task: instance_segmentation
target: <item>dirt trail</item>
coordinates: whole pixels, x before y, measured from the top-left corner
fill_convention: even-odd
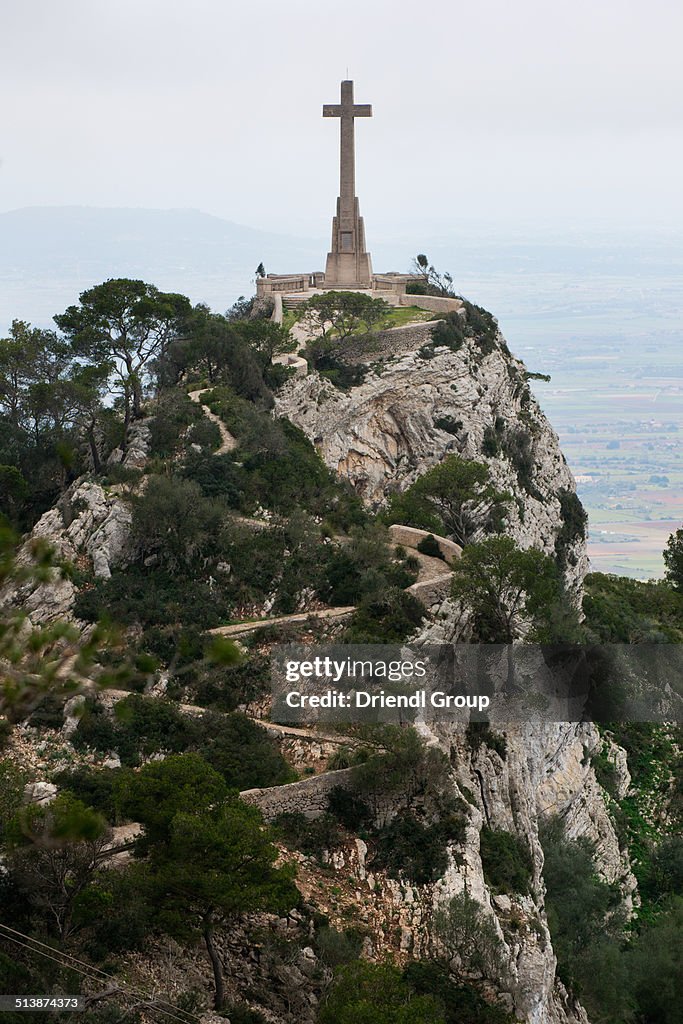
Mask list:
[[[227,429],[221,419],[211,411],[209,407],[201,403],[201,395],[206,392],[213,389],[205,388],[188,393],[191,400],[200,404],[205,415],[209,420],[216,424],[219,430],[221,438],[221,446],[212,454],[219,455],[225,454],[235,449],[237,445],[237,441]]]

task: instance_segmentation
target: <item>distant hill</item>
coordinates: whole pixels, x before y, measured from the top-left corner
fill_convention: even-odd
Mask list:
[[[73,207],[31,207],[0,214],[0,332],[4,332],[13,317],[22,318],[39,325],[50,325],[52,316],[76,300],[81,290],[114,276],[138,277],[152,282],[164,289],[179,291],[222,312],[240,294],[253,293],[253,269],[263,260],[267,269],[282,272],[322,268],[326,249],[325,242],[263,232],[194,210],[164,210]]]

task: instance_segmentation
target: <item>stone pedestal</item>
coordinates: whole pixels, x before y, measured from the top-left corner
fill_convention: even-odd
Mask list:
[[[341,199],[337,199],[337,213],[333,219],[331,251],[327,254],[324,288],[329,289],[360,288],[369,289],[372,284],[372,268],[370,255],[366,250],[364,224],[359,212],[359,201],[354,197],[352,214],[344,216]]]

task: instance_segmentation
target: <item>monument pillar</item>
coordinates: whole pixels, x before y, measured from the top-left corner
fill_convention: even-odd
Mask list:
[[[341,86],[341,104],[323,105],[323,117],[340,117],[340,192],[337,202],[336,215],[333,219],[331,249],[327,257],[324,287],[328,289],[367,289],[371,287],[372,273],[370,255],[366,250],[364,226],[355,192],[355,158],[354,117],[372,117],[372,107],[368,104],[354,104],[353,81],[342,81]]]

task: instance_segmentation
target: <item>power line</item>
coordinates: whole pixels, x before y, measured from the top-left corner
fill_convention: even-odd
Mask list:
[[[35,939],[0,922],[0,929],[15,934],[5,934],[5,938],[28,951],[53,961],[63,968],[71,970],[90,981],[101,982],[103,978],[113,981],[119,986],[122,995],[142,1000],[151,1001],[154,1005],[148,1008],[182,1024],[189,1024],[189,1020],[201,1023],[201,1018],[192,1013],[173,1006],[173,1012],[164,1007],[173,1005],[163,1000],[158,1000],[146,993],[136,990],[128,989],[113,975],[108,974],[95,967]],[[101,978],[95,977],[93,973],[88,973],[65,961],[67,958],[87,967],[90,972],[96,972]],[[35,943],[58,954],[56,957],[28,943]],[[13,937],[21,935],[21,939]],[[181,1017],[178,1013],[186,1015]]]

